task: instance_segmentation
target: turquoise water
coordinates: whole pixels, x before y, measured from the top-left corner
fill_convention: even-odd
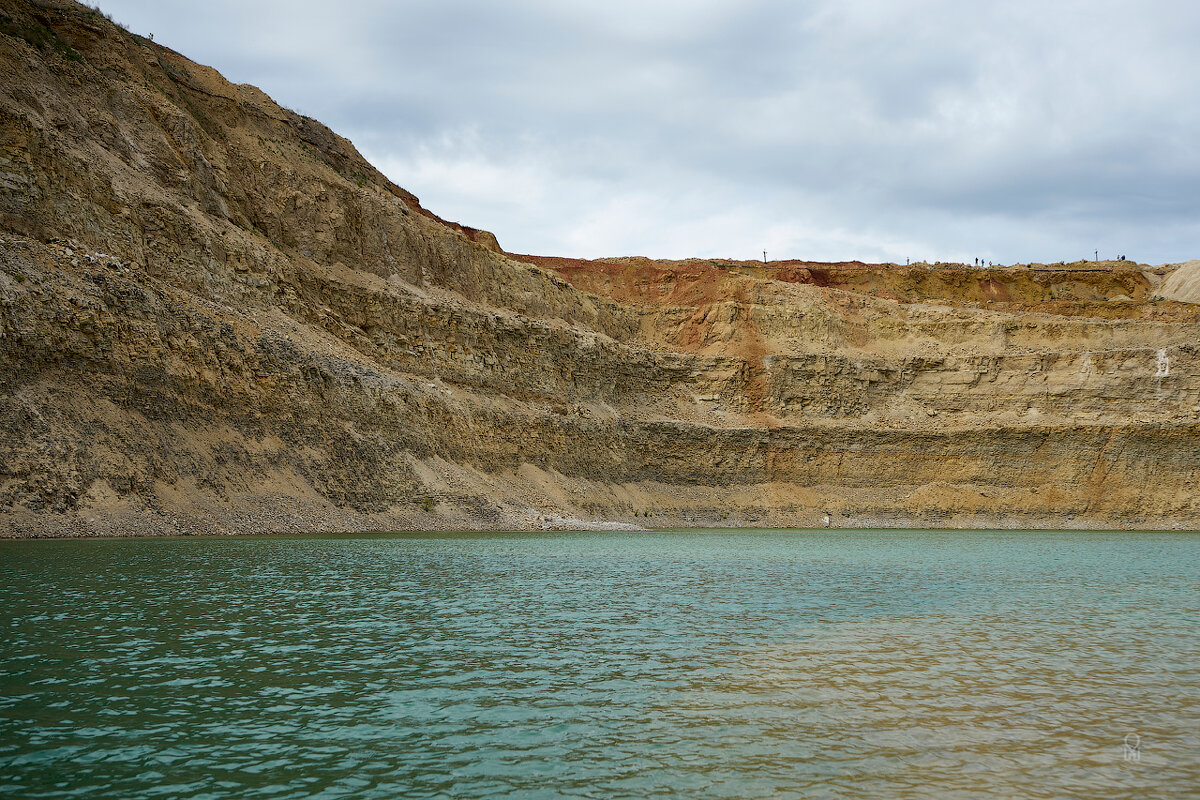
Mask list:
[[[1200,795],[1200,541],[1194,534],[825,531],[448,535],[0,542],[0,798],[477,798],[1042,797]]]

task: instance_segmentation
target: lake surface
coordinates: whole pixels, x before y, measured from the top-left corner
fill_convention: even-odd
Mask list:
[[[0,798],[631,798],[1200,796],[1200,537],[1195,534],[825,531],[440,535],[0,542]]]

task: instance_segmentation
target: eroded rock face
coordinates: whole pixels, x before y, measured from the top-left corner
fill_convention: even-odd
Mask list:
[[[6,535],[639,525],[883,525],[1195,527],[1200,518],[1195,482],[1200,465],[1199,307],[1183,302],[1171,270],[1121,263],[1006,267],[617,260],[595,262],[507,255],[491,234],[438,218],[377,172],[341,136],[159,45],[129,34],[83,6],[0,0],[0,533]]]

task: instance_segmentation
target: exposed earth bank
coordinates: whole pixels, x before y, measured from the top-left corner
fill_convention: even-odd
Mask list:
[[[1200,275],[1194,263],[1153,267],[1124,261],[1004,266],[615,259],[591,261],[506,254],[492,234],[437,218],[326,127],[75,4],[0,0],[0,536],[40,536],[341,530],[737,526],[1197,527],[1200,522]]]

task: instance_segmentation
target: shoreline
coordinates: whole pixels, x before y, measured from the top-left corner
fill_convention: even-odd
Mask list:
[[[222,518],[196,518],[178,514],[141,514],[110,517],[67,515],[0,514],[0,540],[94,539],[272,537],[337,534],[591,532],[652,533],[662,531],[841,531],[1076,531],[1144,533],[1159,532],[1200,532],[1199,520],[1165,520],[1161,518],[1116,521],[1087,517],[1004,517],[987,514],[976,515],[920,516],[881,515],[840,517],[825,525],[811,514],[759,514],[754,520],[743,517],[682,517],[670,515],[655,516],[650,523],[625,518],[601,519],[543,513],[519,518],[511,514],[502,519],[430,512],[400,515],[355,513],[343,511],[318,518],[293,519],[281,525],[277,514],[255,520],[245,515],[229,515]]]

